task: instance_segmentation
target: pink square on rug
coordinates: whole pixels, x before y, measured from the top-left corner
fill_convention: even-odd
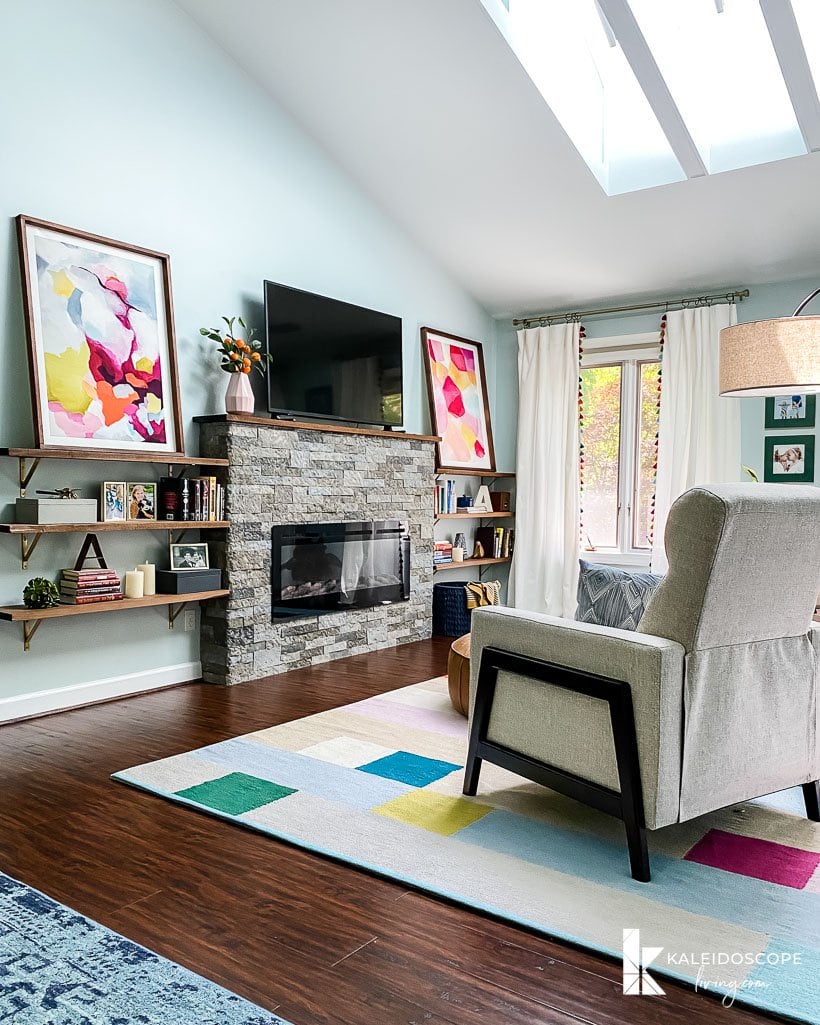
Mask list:
[[[768,841],[723,831],[718,829],[712,829],[684,856],[686,860],[727,871],[798,889],[804,889],[820,863],[820,853],[808,851]]]

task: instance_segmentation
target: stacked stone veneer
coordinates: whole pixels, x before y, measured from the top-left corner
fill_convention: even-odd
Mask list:
[[[378,436],[287,428],[264,420],[258,425],[223,421],[200,424],[202,456],[225,457],[231,462],[222,479],[226,487],[226,517],[232,524],[223,541],[211,542],[212,565],[221,566],[230,598],[204,606],[201,621],[201,661],[206,682],[232,684],[431,636],[432,586],[434,444],[387,434]],[[275,524],[393,519],[408,521],[411,539],[411,596],[408,602],[280,622],[271,622],[271,528]]]

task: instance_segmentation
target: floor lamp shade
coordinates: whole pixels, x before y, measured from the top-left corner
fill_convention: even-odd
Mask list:
[[[820,316],[795,316],[735,325],[720,331],[720,394],[724,396],[772,396],[787,393],[820,393]]]

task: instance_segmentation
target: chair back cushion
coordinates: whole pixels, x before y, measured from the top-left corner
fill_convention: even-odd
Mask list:
[[[678,641],[689,651],[807,634],[820,587],[820,489],[807,485],[746,483],[693,488],[677,499],[670,511],[664,535],[669,571],[655,591],[637,630]]]
[[[578,604],[575,619],[579,621],[618,629],[635,630],[654,591],[662,579],[659,575],[580,560],[580,567],[577,597]]]

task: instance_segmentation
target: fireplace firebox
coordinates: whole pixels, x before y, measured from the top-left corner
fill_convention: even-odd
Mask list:
[[[407,525],[397,520],[276,525],[272,529],[272,620],[283,620],[408,601],[410,597],[410,540]]]

